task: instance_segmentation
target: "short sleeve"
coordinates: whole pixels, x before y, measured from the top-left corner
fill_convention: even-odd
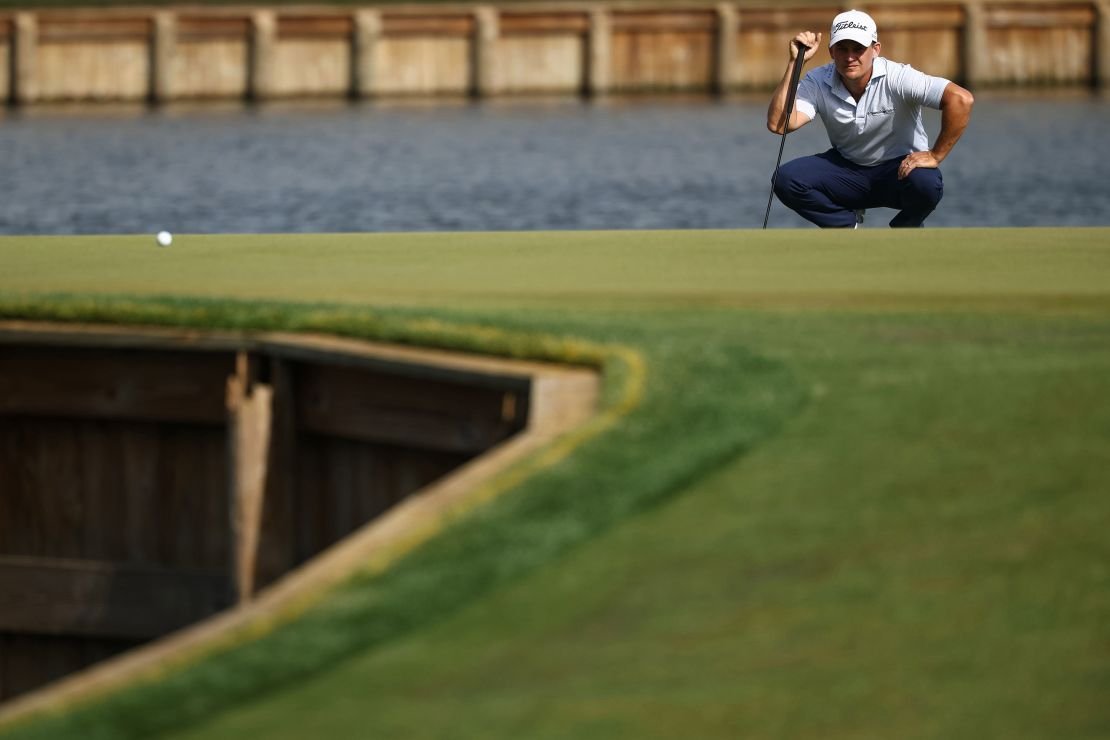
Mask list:
[[[805,74],[799,85],[795,101],[795,110],[804,115],[811,120],[815,118],[817,114],[817,106],[819,98],[819,87],[813,72]]]
[[[898,65],[898,69],[891,76],[892,88],[905,100],[939,110],[945,89],[950,82],[946,78],[928,75],[908,65]]]

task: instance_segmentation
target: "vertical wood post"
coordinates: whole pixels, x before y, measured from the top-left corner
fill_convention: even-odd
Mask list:
[[[962,66],[963,84],[972,88],[988,79],[989,75],[988,68],[987,39],[985,13],[980,0],[970,0],[964,4],[964,14],[965,18],[962,50],[963,62]]]
[[[303,536],[300,530],[303,520],[298,515],[298,464],[297,460],[298,422],[296,415],[296,370],[289,362],[276,358],[270,358],[270,384],[272,395],[269,462],[261,519],[260,538],[254,572],[256,588],[264,588],[277,580],[309,556],[300,546]]]
[[[276,42],[277,26],[276,13],[272,10],[256,10],[251,16],[250,58],[247,96],[253,100],[264,100],[272,95],[274,78],[273,67],[274,47]]]
[[[255,578],[261,528],[263,502],[268,470],[273,391],[271,387],[255,381],[253,364],[247,352],[238,352],[236,358],[236,373],[228,378],[227,391],[229,458],[229,490],[232,539],[232,581],[236,603],[243,604],[250,600],[255,593]]]
[[[715,63],[715,71],[713,83],[714,91],[718,94],[727,93],[734,85],[732,74],[735,65],[736,55],[736,41],[738,25],[738,15],[736,7],[730,3],[722,3],[717,5],[717,29]]]
[[[601,96],[607,94],[611,87],[611,19],[607,8],[598,6],[590,10],[589,34],[587,42],[587,76],[586,93],[591,96]]]
[[[382,33],[381,11],[371,10],[358,10],[354,16],[354,27],[352,43],[352,76],[351,95],[356,98],[367,98],[373,96],[376,84],[375,55],[375,50]]]
[[[171,11],[159,11],[154,14],[151,41],[150,66],[150,102],[159,103],[169,102],[173,97],[172,82],[172,61],[175,56],[177,28],[176,14]]]
[[[473,40],[472,69],[472,94],[478,97],[486,97],[496,94],[496,45],[499,34],[499,17],[497,9],[491,6],[481,6],[474,10],[475,31]]]
[[[1093,40],[1093,52],[1095,57],[1093,67],[1094,85],[1103,89],[1110,89],[1110,0],[1098,0],[1096,4],[1096,28]]]
[[[11,58],[13,66],[11,73],[11,99],[17,104],[33,103],[37,99],[36,62],[38,38],[37,17],[28,11],[15,14],[14,23],[14,48]]]

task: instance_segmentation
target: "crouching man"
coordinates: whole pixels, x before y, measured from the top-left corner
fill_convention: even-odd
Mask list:
[[[865,13],[853,10],[838,14],[831,25],[829,48],[831,62],[807,73],[799,84],[794,109],[787,125],[790,132],[820,116],[833,146],[826,152],[785,162],[776,172],[774,191],[782,203],[820,227],[857,227],[866,209],[884,207],[899,211],[890,222],[890,227],[920,227],[942,199],[943,181],[939,167],[967,128],[974,99],[969,91],[950,81],[883,58],[875,21]],[[772,132],[782,135],[791,69],[799,51],[794,41],[806,47],[803,64],[816,55],[822,36],[806,30],[796,35],[790,46],[790,64],[769,105],[767,123]],[[923,106],[941,110],[940,133],[931,147],[922,120]]]

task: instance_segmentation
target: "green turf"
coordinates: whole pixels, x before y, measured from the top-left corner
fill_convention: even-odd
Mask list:
[[[647,361],[648,381],[642,404],[612,430],[430,543],[381,577],[356,580],[301,620],[263,640],[64,717],[24,728],[13,736],[140,737],[181,731],[183,737],[304,736],[458,737],[1104,737],[1110,730],[1110,566],[1110,500],[1110,234],[1109,229],[1066,230],[872,232],[851,236],[813,231],[233,237],[183,237],[163,251],[150,238],[0,239],[0,314],[227,325],[306,327],[551,357],[570,355],[580,343],[540,336],[632,345]],[[612,400],[622,367],[605,353]],[[450,326],[495,325],[505,333],[485,336]],[[294,302],[228,302],[226,296]]]
[[[106,294],[179,294],[224,298],[330,301],[356,304],[417,306],[579,308],[704,306],[798,308],[975,308],[1106,308],[1106,228],[1076,229],[969,229],[899,233],[896,240],[886,231],[823,233],[820,239],[811,231],[575,232],[572,237],[553,232],[380,235],[374,238],[342,235],[177,235],[173,247],[158,248],[152,236],[32,237],[0,241],[4,291],[59,291]]]

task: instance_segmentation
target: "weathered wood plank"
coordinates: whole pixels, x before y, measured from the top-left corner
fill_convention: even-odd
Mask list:
[[[715,10],[707,9],[706,10],[672,11],[614,11],[611,16],[613,32],[659,32],[710,31],[716,28],[717,19]]]
[[[713,33],[707,30],[683,30],[685,31],[643,33],[639,32],[614,31],[611,42],[611,82],[613,89],[631,91],[672,90],[709,90],[715,77],[714,68],[716,41]]]
[[[17,633],[78,635],[132,639],[148,639],[166,634],[225,608],[229,602],[229,582],[223,572],[189,571],[133,566],[105,562],[6,557],[0,556],[0,631]]]
[[[932,30],[960,30],[965,22],[965,10],[961,4],[947,5],[907,6],[898,5],[876,6],[868,11],[876,21],[885,50],[886,43],[885,36],[892,31],[920,32]]]
[[[568,13],[546,13],[538,12],[530,13],[506,11],[500,14],[500,28],[502,35],[549,34],[559,35],[567,33],[586,34],[589,30],[589,16],[586,12]]]
[[[231,354],[156,351],[108,350],[35,346],[0,346],[0,414],[154,420],[223,424],[224,420],[223,383],[233,366]]]
[[[829,25],[836,11],[832,8],[742,8],[740,14],[740,28],[745,31],[788,31],[789,34],[784,41],[784,46],[800,30],[813,30],[827,34]]]
[[[412,35],[441,37],[464,36],[473,36],[475,28],[475,20],[471,14],[436,15],[425,13],[399,13],[384,11],[382,17],[383,34],[387,36],[397,36]]]
[[[71,673],[140,645],[143,641],[78,636],[21,634],[0,632],[0,702],[30,691],[50,682],[62,678]]]
[[[226,433],[219,427],[71,419],[0,417],[0,550],[3,554],[143,562],[171,567],[221,568],[228,560]]]
[[[1092,28],[1097,18],[1096,8],[1092,3],[1072,4],[1031,4],[1015,3],[1013,4],[983,4],[984,19],[988,28],[1018,29],[1023,28],[1062,28],[1075,27]]]
[[[244,15],[239,17],[180,14],[177,19],[177,32],[179,41],[189,42],[196,41],[236,40],[245,41],[249,38],[251,29],[250,17]]]
[[[46,14],[39,20],[39,43],[84,41],[111,41],[148,40],[152,31],[152,19],[148,17],[120,18],[107,17],[103,18],[85,16],[63,17]]]
[[[326,435],[426,449],[473,453],[487,449],[519,428],[514,419],[502,419],[506,392],[496,389],[475,388],[456,383],[427,381],[385,374],[378,374],[347,367],[304,365],[297,370],[297,415],[300,429]]]
[[[495,57],[497,61],[492,70],[493,88],[503,93],[549,93],[575,95],[586,85],[585,51],[586,41],[584,34],[568,31],[559,36],[553,32],[538,33],[526,32],[505,33],[505,29],[496,43]]]
[[[964,19],[962,10],[956,6],[947,11],[935,11],[925,8],[918,9],[889,6],[881,11],[877,10],[873,13],[879,28],[883,55],[888,58],[911,65],[930,74],[954,80],[962,79],[964,74],[961,64],[963,49],[962,40]]]
[[[410,495],[462,465],[471,456],[451,453],[419,452],[315,435],[302,435],[297,445],[296,485],[298,494],[294,504],[296,531],[293,547],[296,563],[304,562],[374,519]]]
[[[311,334],[268,333],[257,337],[251,349],[285,360],[355,368],[415,379],[448,382],[479,388],[527,391],[531,374],[546,368],[538,363],[472,355],[466,355],[444,350],[396,345]]]
[[[354,29],[354,20],[351,15],[335,13],[333,14],[301,15],[278,15],[277,20],[277,34],[279,39],[294,38],[350,38]]]

